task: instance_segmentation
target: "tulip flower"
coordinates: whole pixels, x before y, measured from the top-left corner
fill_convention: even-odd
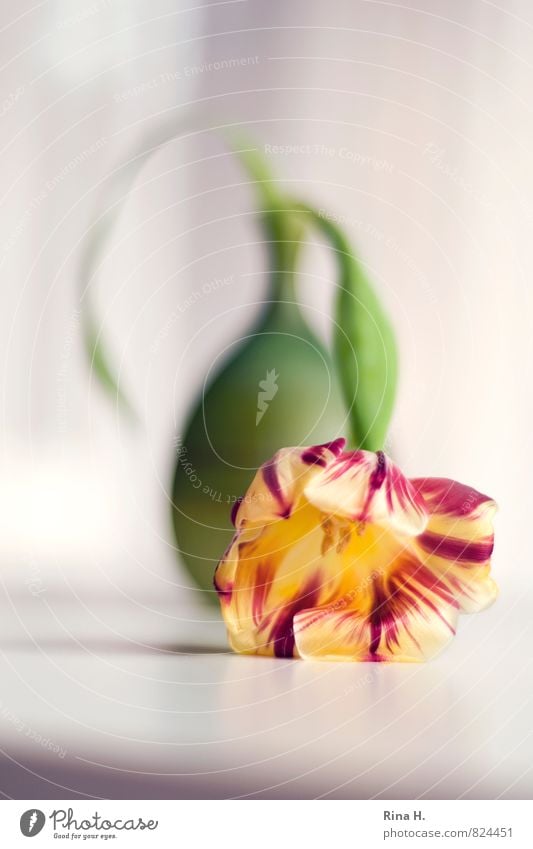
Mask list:
[[[480,611],[493,602],[498,590],[490,575],[495,502],[470,487],[442,478],[407,478],[382,451],[345,451],[343,438],[333,442],[306,448],[283,448],[258,470],[247,492],[234,511],[235,535],[215,573],[215,583],[232,648],[238,652],[302,659],[422,662],[439,652],[454,636],[459,614]]]

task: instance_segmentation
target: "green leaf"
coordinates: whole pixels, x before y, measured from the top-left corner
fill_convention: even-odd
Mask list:
[[[307,205],[295,204],[310,217],[317,228],[325,235],[335,253],[338,267],[338,289],[334,313],[335,323],[333,346],[335,360],[345,401],[349,410],[353,443],[355,447],[375,451],[383,448],[394,406],[397,385],[398,359],[394,332],[380,302],[350,244],[348,237],[337,224]]]
[[[104,260],[106,252],[112,242],[122,211],[130,196],[133,185],[145,163],[167,143],[181,136],[192,123],[188,114],[186,121],[182,116],[179,120],[171,119],[143,136],[121,165],[109,174],[104,184],[104,189],[92,223],[89,227],[82,247],[79,276],[80,298],[85,352],[102,387],[132,420],[136,419],[133,406],[125,393],[119,386],[116,370],[108,353],[107,346],[95,329],[98,325],[91,299],[92,284]]]
[[[94,318],[88,310],[82,312],[82,321],[83,339],[86,352],[89,358],[92,372],[95,374],[101,385],[116,402],[123,412],[134,422],[137,418],[135,412],[128,398],[122,390],[110,365],[111,361],[96,325]]]

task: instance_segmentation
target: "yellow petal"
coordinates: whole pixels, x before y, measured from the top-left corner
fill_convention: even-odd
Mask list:
[[[326,550],[323,543],[327,535],[322,525],[322,516],[318,510],[304,501],[294,511],[289,518],[268,524],[252,540],[243,540],[239,532],[226,560],[216,575],[216,585],[221,597],[221,609],[229,631],[232,646],[238,651],[289,657],[294,655],[293,617],[302,609],[330,602],[339,595],[346,595],[353,585],[353,575],[346,561],[336,549],[342,537],[340,531],[327,531],[336,541]]]

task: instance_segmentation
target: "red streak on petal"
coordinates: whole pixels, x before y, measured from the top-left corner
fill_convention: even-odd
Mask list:
[[[325,448],[334,454],[336,457],[340,456],[344,448],[346,442],[345,438],[341,437],[328,443],[324,443],[321,447]]]
[[[268,563],[262,561],[257,570],[255,584],[253,592],[252,611],[253,619],[256,626],[260,626],[262,622],[263,618],[265,603],[272,584],[272,574]]]
[[[277,461],[275,457],[263,465],[262,472],[264,481],[271,493],[277,501],[280,507],[280,515],[284,518],[289,518],[291,510],[290,505],[286,502],[284,494],[280,484],[277,472]]]
[[[394,493],[401,508],[404,509],[410,505],[416,508],[422,515],[426,510],[426,506],[424,500],[415,487],[412,486],[410,481],[403,475],[397,467],[393,466],[390,470],[390,488],[387,493],[389,509],[393,510],[392,494]]]
[[[386,477],[387,471],[386,457],[382,451],[377,451],[376,453],[377,461],[376,466],[370,477],[369,484],[370,490],[375,491],[380,489]]]
[[[373,606],[369,618],[370,635],[369,652],[371,656],[376,655],[381,641],[384,626],[388,635],[394,640],[396,636],[396,624],[395,620],[392,616],[392,611],[386,609],[391,600],[386,598],[380,581],[374,585],[374,595]]]
[[[294,629],[294,616],[302,610],[314,607],[318,600],[321,582],[319,573],[316,573],[302,589],[301,593],[287,605],[281,609],[271,630],[269,640],[274,646],[274,652],[277,657],[293,657],[295,644]]]
[[[355,467],[360,465],[365,462],[365,455],[363,451],[355,451],[351,452],[346,452],[340,455],[336,462],[332,465],[331,469],[328,473],[327,478],[330,481],[336,480],[344,475]]]
[[[226,587],[222,587],[217,583],[216,572],[213,581],[214,587],[221,601],[226,604],[230,603],[232,597],[233,587],[233,583],[229,583]]]
[[[319,453],[314,449],[309,449],[302,454],[302,461],[307,464],[312,465],[317,465],[323,467],[327,467],[327,460]]]
[[[234,526],[235,526],[236,519],[239,508],[243,498],[241,495],[233,504],[231,510],[231,521]]]
[[[382,486],[385,480],[387,480],[387,486],[390,487],[390,477],[388,474],[386,458],[382,451],[377,451],[376,456],[377,462],[375,467],[369,478],[368,489],[363,507],[359,516],[359,521],[366,522],[369,516],[372,500],[375,494]],[[392,510],[392,505],[390,509]]]
[[[309,464],[316,464],[324,467],[329,464],[326,456],[323,456],[328,452],[332,453],[336,458],[342,453],[346,440],[343,438],[339,438],[333,441],[313,446],[305,450],[302,454],[302,461]]]
[[[466,516],[476,511],[484,504],[493,501],[489,497],[472,488],[450,479],[440,478],[418,478],[411,479],[411,483],[422,497],[432,512],[458,516]]]
[[[428,569],[420,563],[414,561],[407,564],[390,577],[389,592],[385,591],[383,584],[380,580],[375,581],[373,588],[373,605],[368,617],[369,635],[369,651],[370,659],[378,659],[378,651],[383,638],[389,652],[400,643],[400,626],[404,629],[416,645],[421,648],[410,629],[410,623],[414,616],[424,616],[424,607],[429,608],[455,634],[454,628],[444,616],[439,606],[431,599],[430,594],[439,597],[448,607],[457,608],[457,603],[448,587]],[[422,584],[423,591],[414,583]]]
[[[427,531],[418,536],[418,540],[424,550],[429,553],[454,562],[484,563],[490,559],[494,545],[494,536],[486,537],[482,541],[470,542],[451,537],[443,537],[431,532]]]
[[[428,591],[433,593],[452,606],[457,607],[457,603],[453,595],[447,585],[436,576],[430,569],[418,562],[414,562],[407,571],[400,572],[401,576],[406,575],[406,581],[416,580],[421,585]],[[415,590],[409,583],[409,589],[413,591]],[[423,594],[421,598],[426,598]]]

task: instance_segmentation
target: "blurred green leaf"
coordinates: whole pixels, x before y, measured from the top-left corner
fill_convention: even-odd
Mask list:
[[[333,350],[345,401],[349,410],[352,438],[355,447],[376,451],[383,448],[394,406],[396,394],[398,367],[397,349],[394,332],[377,296],[355,254],[348,238],[338,224],[306,205],[297,204],[328,240],[335,253],[338,267],[338,290],[336,298]]]
[[[103,185],[100,201],[82,247],[79,278],[84,347],[92,368],[102,387],[132,419],[136,418],[133,405],[119,385],[116,370],[105,343],[101,338],[91,299],[92,283],[105,259],[106,252],[111,244],[122,212],[130,196],[133,185],[145,163],[167,143],[181,136],[191,124],[190,117],[170,120],[142,137],[123,163],[109,174]]]
[[[110,365],[111,360],[98,331],[96,323],[90,312],[87,310],[83,312],[82,323],[84,346],[90,361],[91,368],[102,386],[115,400],[121,409],[132,421],[136,421],[136,414],[129,400],[122,390]]]
[[[101,334],[96,332],[97,322],[91,299],[91,287],[110,247],[122,213],[138,175],[148,160],[169,142],[184,135],[185,131],[194,126],[198,129],[199,119],[196,111],[194,123],[189,113],[186,119],[171,120],[142,137],[125,161],[109,174],[104,184],[100,201],[82,247],[79,278],[84,347],[92,368],[101,386],[132,420],[136,418],[133,405],[118,383],[117,371]],[[240,148],[236,143],[236,137],[220,130],[220,134],[256,182],[261,204],[264,228],[266,232],[271,256],[270,266],[279,278],[277,288],[281,292],[286,269],[294,267],[302,234],[302,223],[293,216],[289,217],[263,158],[248,140],[241,139]]]

